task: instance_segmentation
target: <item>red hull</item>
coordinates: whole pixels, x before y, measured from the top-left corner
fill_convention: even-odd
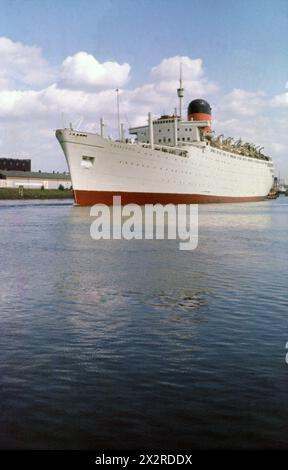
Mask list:
[[[127,192],[107,191],[95,191],[75,190],[74,195],[75,203],[82,206],[91,206],[95,204],[104,204],[109,206],[113,204],[113,196],[121,196],[121,205],[132,203],[140,205],[149,204],[155,204],[159,203],[164,205],[169,203],[176,204],[189,204],[222,203],[252,202],[256,202],[264,200],[266,196],[242,197],[232,197],[208,195],[188,194],[158,193]]]

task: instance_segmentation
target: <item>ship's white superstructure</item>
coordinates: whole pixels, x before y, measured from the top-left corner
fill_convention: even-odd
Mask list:
[[[72,129],[60,129],[55,132],[62,147],[69,166],[76,203],[82,205],[91,205],[95,203],[113,204],[113,195],[121,195],[123,204],[132,202],[140,204],[149,203],[194,203],[256,201],[264,199],[268,194],[273,182],[273,164],[271,158],[265,156],[254,147],[247,145],[232,145],[229,139],[213,138],[210,127],[211,123],[209,113],[198,112],[197,104],[192,110],[187,121],[182,121],[179,116],[164,116],[153,121],[150,115],[147,125],[130,129],[130,133],[136,135],[135,141],[122,138],[122,141],[114,141],[97,134],[76,131]],[[203,99],[202,104],[208,105]]]

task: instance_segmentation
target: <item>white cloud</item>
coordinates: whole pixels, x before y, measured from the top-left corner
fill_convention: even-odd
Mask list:
[[[71,88],[81,89],[85,88],[94,89],[114,87],[121,87],[125,85],[129,79],[130,67],[129,63],[120,64],[116,62],[107,62],[101,63],[92,55],[85,52],[79,52],[74,55],[66,58],[63,63],[60,72],[60,82],[61,86]]]
[[[285,92],[285,93],[277,95],[271,100],[271,105],[275,107],[286,108],[288,107],[288,92]],[[286,86],[287,88],[287,83]]]
[[[40,48],[33,46],[26,46],[19,42],[14,42],[8,38],[4,37],[0,37],[0,62],[1,66],[0,71],[0,89],[6,89],[21,88],[29,86],[42,86],[52,81],[55,75],[54,70],[49,65],[46,60],[42,57],[42,53]]]
[[[182,75],[185,82],[192,80],[199,79],[203,74],[202,59],[192,59],[186,56],[173,56],[175,57],[166,58],[162,60],[160,64],[152,68],[151,75],[152,80],[157,82],[172,79],[172,80],[179,79],[180,71],[180,64],[182,64]]]
[[[201,59],[194,59],[184,56],[175,56],[167,59],[163,59],[161,63],[157,66],[152,68],[151,75],[151,79],[154,84],[155,91],[161,95],[169,96],[176,101],[176,91],[179,86],[180,64],[182,64],[182,73],[184,92],[185,98],[189,100],[194,99],[197,97],[206,96],[217,91],[217,85],[209,80],[205,77]]]
[[[256,116],[267,104],[267,100],[264,93],[260,91],[254,92],[247,91],[242,89],[235,89],[220,99],[217,106],[217,110],[222,114],[227,114],[244,118],[248,116]]]
[[[285,152],[287,148],[285,144],[277,142],[275,143],[271,143],[271,146],[273,153],[280,154],[280,155],[284,152]]]
[[[283,104],[283,99],[279,99],[280,94],[271,98],[260,92],[254,92],[237,89],[222,97],[215,107],[214,114],[214,128],[217,133],[223,133],[227,136],[231,136],[235,138],[241,138],[245,141],[251,142],[257,145],[264,145],[264,153],[273,157],[275,169],[288,179],[288,169],[286,157],[286,150],[288,145],[287,132],[287,120],[281,111]]]
[[[31,116],[34,120],[38,118],[43,114],[45,114],[45,108],[41,102],[41,92],[30,90],[21,91],[19,90],[5,90],[0,92],[0,117],[3,124],[3,120],[9,120],[18,118],[29,119]]]
[[[184,105],[183,115],[185,115],[188,103],[193,99],[199,97],[204,97],[215,92],[217,88],[216,84],[206,78],[204,72],[201,59],[193,59],[183,56],[174,56],[174,57],[163,59],[160,64],[152,68],[149,81],[141,86],[131,90],[124,90],[122,98],[126,98],[127,106],[126,112],[129,112],[137,123],[139,122],[139,115],[144,115],[150,111],[155,115],[163,113],[173,113],[175,108],[179,103],[176,90],[179,86],[179,81],[180,63],[182,63],[182,71],[184,91]]]

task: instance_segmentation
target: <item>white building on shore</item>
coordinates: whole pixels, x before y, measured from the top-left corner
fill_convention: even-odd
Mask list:
[[[53,172],[53,173],[40,172],[16,171],[0,171],[0,188],[18,188],[20,187],[33,189],[41,189],[42,187],[45,189],[58,189],[60,185],[66,189],[70,189],[72,184],[71,181],[70,174]]]

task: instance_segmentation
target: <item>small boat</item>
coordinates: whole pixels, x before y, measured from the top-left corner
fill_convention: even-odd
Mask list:
[[[279,197],[279,193],[275,191],[270,191],[266,198],[267,199],[277,199]]]

